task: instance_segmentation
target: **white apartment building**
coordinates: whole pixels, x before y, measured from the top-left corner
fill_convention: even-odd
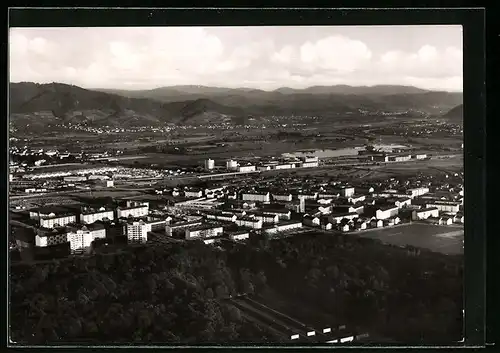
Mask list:
[[[182,222],[171,224],[166,224],[165,227],[165,232],[167,236],[172,236],[173,233],[177,231],[185,230],[186,228],[200,225],[203,223],[200,221],[192,221],[190,222]]]
[[[287,169],[291,169],[292,167],[292,165],[290,164],[278,164],[280,165],[276,165],[275,168],[276,170]]]
[[[67,233],[67,239],[70,244],[70,248],[72,253],[76,253],[85,252],[89,250],[93,241],[96,239],[102,239],[106,238],[106,231],[104,227],[100,226],[98,227],[84,226],[79,229],[75,228],[71,230]]]
[[[65,215],[61,215],[57,216],[52,213],[47,216],[43,217],[40,217],[40,226],[44,228],[49,228],[62,227],[70,223],[75,223],[76,221],[76,215],[70,215],[72,214]]]
[[[439,217],[439,212],[438,208],[432,207],[434,208],[426,208],[415,210],[412,213],[412,220],[421,220],[426,219],[430,217]]]
[[[251,217],[240,217],[238,218],[237,218],[235,223],[239,226],[242,227],[246,227],[254,229],[262,229],[263,225],[263,224],[262,220],[253,218]]]
[[[302,228],[303,226],[302,222],[288,222],[284,223],[279,223],[272,227],[264,230],[264,233],[269,234],[275,234],[280,232],[284,232]]]
[[[200,238],[210,238],[219,236],[223,234],[223,227],[221,226],[216,226],[204,224],[201,225],[192,227],[185,228],[185,238],[187,239]]]
[[[229,234],[229,238],[232,240],[237,241],[245,240],[249,239],[249,232],[235,232],[237,233],[233,233]]]
[[[305,168],[310,168],[317,167],[319,166],[319,162],[317,161],[313,161],[315,162],[304,162],[299,164],[300,167]]]
[[[407,190],[407,194],[411,197],[413,198],[416,197],[429,193],[429,188],[423,187],[419,188],[412,188]]]
[[[95,222],[100,221],[107,219],[110,220],[114,220],[114,214],[113,210],[108,210],[103,207],[99,208],[101,209],[95,210],[84,210],[80,215],[80,222],[86,224],[91,224]]]
[[[280,220],[290,220],[291,216],[291,212],[289,209],[279,210],[265,209],[265,212],[269,214],[272,214],[277,215]]]
[[[126,228],[127,241],[134,243],[146,243],[148,239],[148,234],[151,230],[151,225],[141,220],[127,223]]]
[[[51,233],[37,234],[35,236],[35,246],[40,247],[44,247],[61,244],[69,242],[68,241],[67,234],[66,230],[62,231],[63,232],[54,230],[55,231]]]
[[[448,202],[435,202],[427,204],[426,203],[426,208],[430,208],[433,207],[437,208],[440,212],[455,213],[459,212],[460,207],[460,203]]]
[[[391,217],[397,216],[399,213],[399,207],[397,206],[390,206],[382,208],[376,210],[376,218],[382,220],[387,219]]]
[[[247,193],[242,193],[242,200],[247,201],[252,201],[269,203],[270,201],[270,194],[269,192],[265,193],[249,192],[245,192]]]
[[[117,210],[117,217],[119,218],[123,218],[134,217],[134,218],[146,216],[149,212],[149,206],[147,205],[140,205],[142,206],[128,207],[122,208],[118,207]]]
[[[273,195],[272,193],[272,198],[276,201],[292,202],[293,197],[291,193],[284,193],[282,194],[278,193],[274,193]]]
[[[255,213],[251,215],[256,219],[261,220],[262,220],[263,223],[274,223],[274,224],[279,222],[279,216],[275,214],[269,213]]]

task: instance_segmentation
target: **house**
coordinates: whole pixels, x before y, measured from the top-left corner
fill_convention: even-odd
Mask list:
[[[431,217],[435,218],[439,217],[439,212],[438,208],[434,207],[430,207],[432,208],[424,208],[413,210],[412,215],[412,220],[420,220],[427,219]]]
[[[373,228],[379,228],[383,227],[383,220],[379,219],[372,219],[370,222],[370,226]]]
[[[368,222],[362,221],[358,221],[354,223],[354,228],[357,230],[363,230],[367,229],[368,224],[366,223]]]
[[[333,223],[333,224],[337,224],[341,222],[344,218],[347,219],[351,220],[357,218],[359,218],[359,214],[355,212],[351,212],[349,213],[333,214],[329,216],[329,221]]]
[[[453,216],[453,222],[458,223],[459,223],[463,224],[464,222],[464,215],[460,213],[458,213]]]
[[[440,218],[439,219],[438,224],[441,225],[452,225],[453,223],[453,219],[452,217],[444,216]]]
[[[394,224],[392,225],[399,225],[397,224],[401,223],[401,221],[400,217],[396,216],[397,217],[392,217],[387,220],[392,220],[390,221]]]
[[[331,230],[333,228],[333,224],[330,222],[325,222],[327,223],[322,223],[321,225],[321,229],[326,230]]]
[[[394,226],[395,224],[394,220],[393,218],[390,218],[383,220],[384,224],[384,226]]]
[[[303,224],[309,226],[320,226],[320,220],[318,217],[310,215],[304,215],[303,220]]]
[[[345,223],[347,224],[342,224],[344,225],[340,224],[339,226],[339,230],[343,232],[347,232],[351,229],[350,228],[349,224]]]

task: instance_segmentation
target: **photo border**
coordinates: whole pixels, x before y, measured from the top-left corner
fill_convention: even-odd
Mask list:
[[[466,211],[464,263],[465,281],[465,346],[481,347],[485,344],[486,276],[486,198],[485,93],[485,8],[479,8],[344,8],[329,9],[325,8],[307,9],[273,8],[179,8],[173,9],[145,8],[83,8],[9,8],[9,27],[87,27],[104,26],[216,26],[309,25],[326,25],[330,26],[349,25],[424,25],[455,24],[463,26],[464,72],[463,78],[464,122],[464,148],[465,190],[464,207]],[[185,346],[161,346],[160,348],[188,348]],[[6,188],[3,190],[8,191],[8,181],[4,173]],[[326,346],[307,346],[307,348],[323,348]],[[216,348],[248,348],[246,347],[221,347]],[[9,123],[7,118],[7,138]],[[397,348],[410,348],[405,345]],[[69,348],[74,346],[55,346]],[[358,349],[363,346],[351,346]],[[363,347],[370,350],[374,347]],[[387,348],[394,346],[379,346]]]

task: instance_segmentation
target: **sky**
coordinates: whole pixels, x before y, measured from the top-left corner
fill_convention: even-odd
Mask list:
[[[65,83],[88,88],[107,88],[137,90],[179,85],[198,85],[236,88],[243,87],[271,90],[281,87],[302,88],[319,85],[333,85],[344,84],[356,86],[388,84],[395,85],[410,85],[431,90],[462,91],[463,65],[462,26],[408,26],[234,27],[165,27],[9,28],[9,64],[10,82]]]

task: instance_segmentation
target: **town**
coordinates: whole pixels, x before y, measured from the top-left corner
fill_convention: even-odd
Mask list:
[[[35,201],[27,209],[30,199],[12,197],[12,225],[11,250],[16,249],[24,257],[33,259],[39,255],[45,258],[52,253],[61,255],[61,248],[66,248],[68,254],[90,253],[100,247],[115,244],[126,244],[198,239],[215,245],[224,240],[245,241],[252,237],[287,237],[299,233],[316,231],[349,233],[362,235],[372,229],[382,229],[412,224],[443,225],[457,228],[458,234],[464,222],[463,207],[463,173],[446,174],[442,179],[423,175],[410,178],[389,178],[385,180],[339,180],[335,177],[307,175],[297,176],[276,173],[304,169],[317,169],[322,162],[317,156],[307,156],[299,158],[277,160],[273,158],[253,164],[232,159],[217,167],[213,159],[204,160],[204,173],[194,176],[195,182],[183,187],[155,188],[150,197],[121,198],[105,204],[98,199],[76,204],[55,204],[36,207]],[[145,178],[150,181],[165,178],[165,174],[152,170],[130,169],[111,167],[88,167],[74,171],[45,173],[25,174],[28,180],[37,180],[40,187],[25,188],[24,193],[39,196],[63,190],[115,189],[115,182]],[[360,155],[369,155],[370,160],[385,162],[408,162],[428,158],[425,154],[388,154],[369,149]],[[267,176],[266,171],[276,172]]]

